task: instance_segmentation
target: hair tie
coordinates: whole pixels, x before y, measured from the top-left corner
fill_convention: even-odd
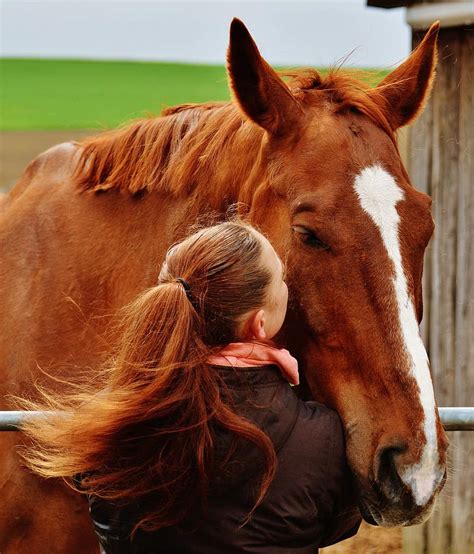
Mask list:
[[[176,281],[180,283],[183,287],[186,293],[188,293],[190,290],[190,285],[187,281],[182,278],[176,278]]]
[[[191,292],[191,287],[189,283],[189,282],[182,278],[176,278],[176,281],[179,282],[182,286],[188,299],[196,310],[198,309],[198,304],[196,300],[193,296]]]

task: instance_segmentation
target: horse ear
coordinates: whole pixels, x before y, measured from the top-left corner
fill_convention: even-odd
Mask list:
[[[301,107],[286,85],[278,75],[263,58],[245,25],[239,19],[233,18],[230,29],[230,41],[227,56],[228,73],[232,91],[241,109],[249,118],[272,134],[281,135],[293,127],[301,111]]]
[[[430,28],[419,45],[401,65],[382,80],[372,93],[373,97],[379,102],[394,130],[407,124],[415,118],[421,111],[430,93],[435,74],[437,59],[437,39],[439,28],[439,22],[435,22]]]

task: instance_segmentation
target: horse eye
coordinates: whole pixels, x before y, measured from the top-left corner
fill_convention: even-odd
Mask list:
[[[300,240],[305,244],[312,247],[325,250],[329,249],[329,246],[322,241],[314,232],[307,228],[300,226],[293,226],[292,229],[297,235]]]

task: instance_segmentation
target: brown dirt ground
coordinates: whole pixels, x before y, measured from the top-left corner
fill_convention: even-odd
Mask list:
[[[330,547],[319,550],[321,554],[403,554],[402,541],[402,533],[401,528],[394,528],[390,529],[373,527],[365,523],[363,523],[357,535],[352,538]]]
[[[95,131],[71,130],[69,131],[16,131],[0,133],[0,191],[7,191],[12,187],[28,163],[41,152],[56,144],[72,140],[77,140],[94,132]],[[382,529],[363,524],[357,536],[334,546],[321,550],[325,554],[402,554],[402,534],[400,529]]]

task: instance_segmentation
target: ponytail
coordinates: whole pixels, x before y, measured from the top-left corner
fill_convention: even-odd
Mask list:
[[[202,342],[201,335],[202,321],[196,310],[190,302],[182,285],[177,279],[148,289],[131,304],[122,310],[122,335],[116,361],[123,368],[130,367],[130,375],[125,371],[114,371],[116,378],[124,384],[123,379],[136,380],[137,371],[143,370],[145,379],[149,379],[151,384],[160,387],[167,371],[188,364],[190,360],[201,359],[206,356],[207,349]]]

